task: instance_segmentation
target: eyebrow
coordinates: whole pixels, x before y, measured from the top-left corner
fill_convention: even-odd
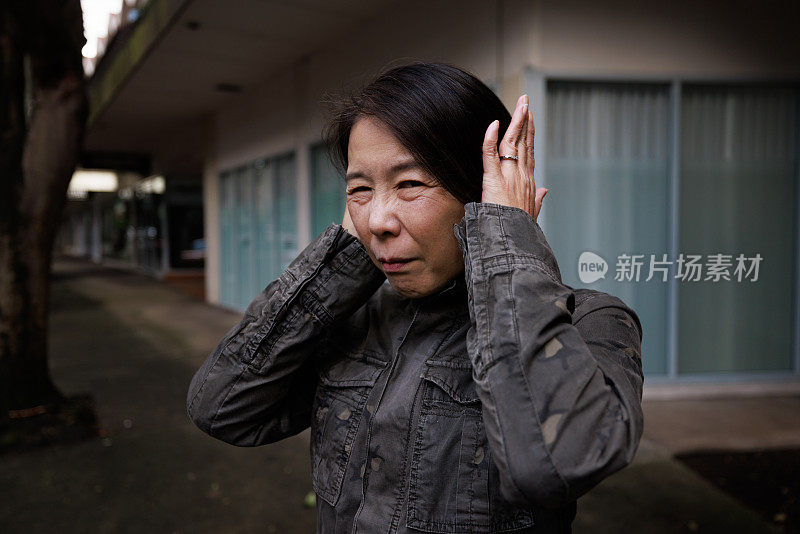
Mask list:
[[[395,174],[400,172],[414,169],[418,169],[422,168],[421,165],[414,160],[407,160],[398,163],[392,166],[389,170],[390,174]],[[354,171],[346,174],[345,181],[349,181],[356,178],[367,178],[366,175],[358,171]]]

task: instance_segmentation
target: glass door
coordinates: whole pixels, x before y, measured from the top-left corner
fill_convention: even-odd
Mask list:
[[[643,366],[646,373],[667,373],[666,343],[668,311],[667,298],[669,284],[659,273],[647,281],[651,253],[659,260],[668,252],[670,133],[669,122],[670,100],[669,86],[660,84],[630,84],[550,81],[547,86],[547,181],[549,192],[544,203],[547,221],[546,236],[556,256],[564,283],[576,288],[585,287],[606,292],[619,297],[636,311],[643,325]],[[617,263],[629,261],[632,268],[617,280]],[[602,277],[597,274],[604,263],[607,269]]]

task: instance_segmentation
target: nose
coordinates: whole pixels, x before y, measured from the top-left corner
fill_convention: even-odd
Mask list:
[[[370,203],[369,226],[369,232],[380,238],[399,235],[401,226],[400,220],[398,216],[395,203],[392,199],[376,195]]]

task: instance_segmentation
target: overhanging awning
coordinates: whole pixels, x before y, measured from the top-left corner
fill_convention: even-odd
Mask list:
[[[149,152],[160,140],[158,133],[167,126],[207,115],[253,85],[261,83],[283,66],[293,63],[361,23],[395,0],[351,0],[332,2],[324,0],[277,1],[261,0],[239,0],[228,2],[217,0],[151,0],[134,26],[109,47],[89,82],[90,116],[85,148],[90,151]]]

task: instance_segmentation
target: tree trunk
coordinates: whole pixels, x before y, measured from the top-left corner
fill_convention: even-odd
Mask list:
[[[0,43],[2,49],[2,79],[0,83],[0,129],[3,135],[0,162],[0,422],[19,417],[59,402],[63,397],[51,380],[47,362],[47,329],[50,269],[53,244],[65,204],[67,187],[76,165],[86,119],[86,102],[80,50],[84,41],[79,0],[5,0],[0,7]],[[25,87],[33,94],[32,110],[26,119]]]

